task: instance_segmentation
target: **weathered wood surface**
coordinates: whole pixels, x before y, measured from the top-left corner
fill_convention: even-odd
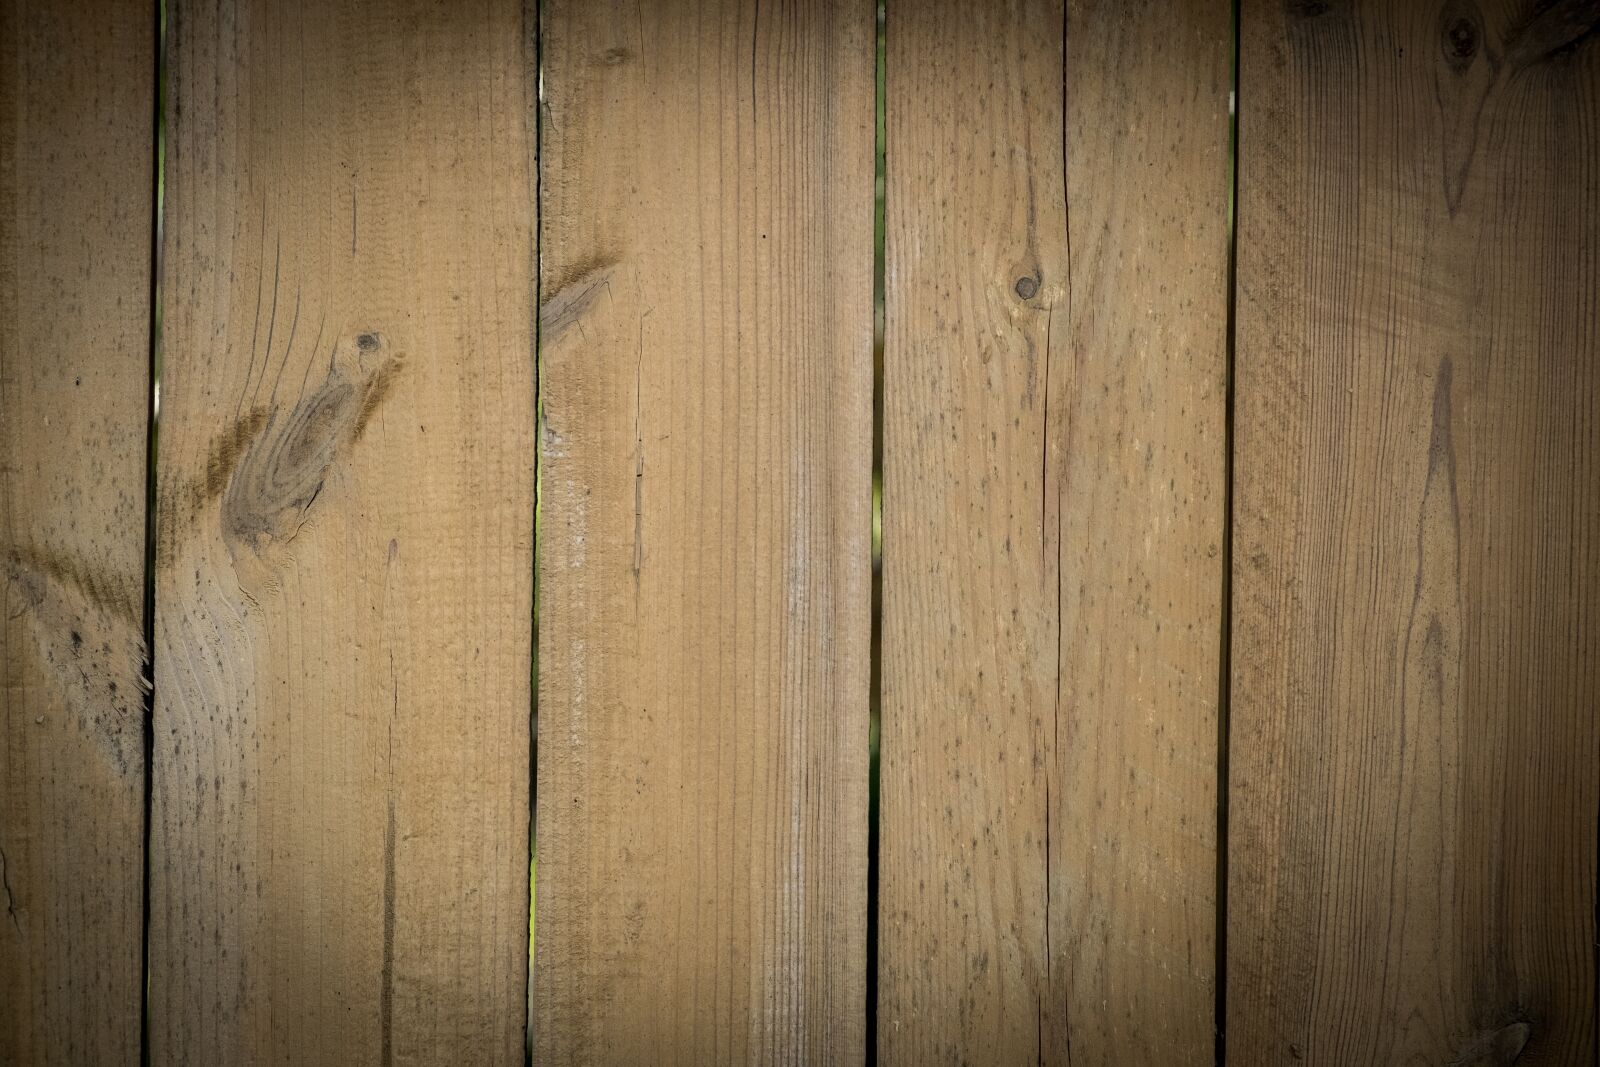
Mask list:
[[[1229,46],[1228,11],[1177,3],[976,5],[924,2],[895,5],[888,14],[888,214],[884,488],[883,796],[879,1053],[886,1062],[1203,1062],[1213,1051],[1216,815],[1224,498]]]
[[[143,905],[145,517],[154,195],[155,13],[151,4],[102,2],[42,5],[0,2],[0,568],[0,906],[0,1063],[138,1063]]]
[[[1243,13],[1233,685],[1227,1045],[1231,1062],[1558,1064],[1594,1063],[1596,828],[1600,757],[1600,508],[1600,8],[1593,3],[1285,4],[1247,1]]]
[[[533,219],[534,47],[521,3],[495,0],[466,14],[439,4],[238,0],[172,5],[162,431],[159,457],[149,1034],[153,1062],[521,1063],[526,1013],[534,400]]]
[[[543,426],[538,874],[534,1052],[538,1062],[860,1062],[864,1051],[872,393],[873,8],[862,1],[779,6],[748,0],[622,4],[551,0],[542,13],[544,84],[541,264]]]

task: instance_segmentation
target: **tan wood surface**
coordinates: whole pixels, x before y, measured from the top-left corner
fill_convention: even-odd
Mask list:
[[[145,501],[150,360],[156,26],[153,5],[103,2],[37,6],[11,0],[0,4],[0,568],[0,1013],[0,1063],[138,1063],[143,905]]]
[[[1596,828],[1600,757],[1600,509],[1600,12],[1595,3],[1284,4],[1248,1],[1243,13],[1234,618],[1227,1044],[1230,1062],[1561,1064],[1594,1063]]]
[[[171,6],[163,403],[159,460],[149,1033],[154,1063],[521,1063],[526,1009],[534,402],[533,221],[534,42],[520,3],[498,0],[466,12],[429,2],[238,2]]]
[[[1224,503],[1229,49],[1228,13],[1179,3],[975,5],[928,2],[895,5],[888,15],[882,854],[879,1052],[885,1062],[1190,1063],[1210,1060],[1213,1043],[1216,813]]]
[[[535,1057],[539,1063],[854,1063],[864,1056],[872,392],[873,12],[871,3],[668,2],[640,5],[551,0],[544,8],[541,281],[543,429]]]

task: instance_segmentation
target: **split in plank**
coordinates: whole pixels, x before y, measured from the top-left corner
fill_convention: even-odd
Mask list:
[[[1211,1058],[1213,1043],[1216,818],[1225,446],[1229,23],[1225,5],[1030,2],[989,6],[927,0],[893,5],[887,20],[887,330],[885,355],[883,737],[879,1052],[885,1063],[1067,1061],[1196,1063]]]

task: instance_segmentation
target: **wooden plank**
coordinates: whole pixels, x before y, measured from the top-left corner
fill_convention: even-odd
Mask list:
[[[538,871],[534,1049],[538,1062],[860,1062],[864,1052],[870,570],[874,11],[867,1],[782,5],[745,0],[640,4],[549,0],[542,19],[545,94],[541,258],[543,427]]]
[[[526,1011],[533,477],[533,47],[520,2],[497,0],[466,11],[417,0],[382,3],[240,0],[173,5],[162,433],[159,466],[150,1030],[152,1062],[522,1062]]]
[[[975,5],[927,0],[893,6],[888,17],[887,337],[885,383],[883,736],[879,1052],[884,1062],[1081,1062],[1193,1063],[1209,1060],[1213,1044],[1217,736],[1223,542],[1229,12],[1180,3]]]
[[[145,759],[144,748],[145,500],[149,398],[156,26],[153,5],[105,2],[43,5],[0,2],[0,556],[5,570],[0,604],[0,877],[0,1063],[138,1063],[142,970]]]
[[[1235,564],[1227,1050],[1235,1062],[1563,1064],[1595,1062],[1595,890],[1600,708],[1600,509],[1600,41],[1595,3],[1284,4],[1248,1],[1243,9]]]

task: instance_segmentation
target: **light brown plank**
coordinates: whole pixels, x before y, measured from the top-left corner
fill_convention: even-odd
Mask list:
[[[233,1],[173,5],[165,341],[158,509],[156,687],[150,1026],[153,1062],[520,1063],[524,1052],[533,486],[533,43],[516,0],[476,4]]]
[[[870,563],[874,13],[869,0],[788,5],[742,0],[645,4],[550,0],[542,18],[545,96],[541,260],[543,426],[540,709],[535,1058],[542,1063],[860,1062],[864,1049]]]
[[[1249,3],[1243,9],[1235,564],[1227,1047],[1232,1062],[1559,1064],[1594,1063],[1596,829],[1600,757],[1600,508],[1600,9],[1593,3]]]
[[[155,12],[151,4],[102,2],[50,5],[0,2],[0,559],[4,568],[0,602],[0,1021],[0,1064],[139,1062],[144,823],[144,556],[154,183]]]
[[[1228,11],[1180,3],[972,5],[929,1],[894,5],[888,16],[882,848],[879,1052],[885,1063],[1196,1063],[1212,1056],[1217,742],[1224,504]]]

